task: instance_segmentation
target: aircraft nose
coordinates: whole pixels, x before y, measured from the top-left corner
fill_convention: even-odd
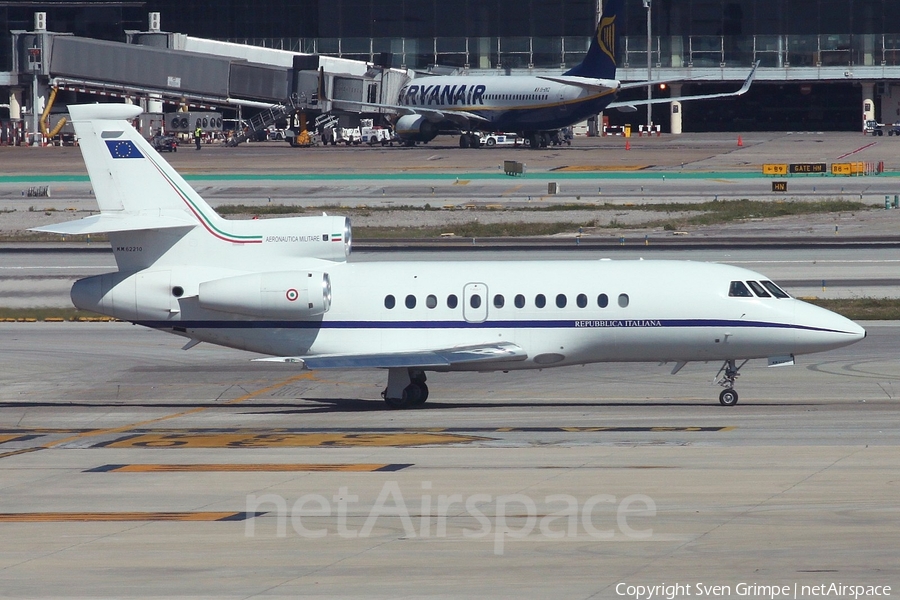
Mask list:
[[[838,348],[858,342],[866,337],[866,330],[853,321],[843,316],[823,308],[808,304],[802,303],[798,308],[795,314],[797,321],[802,327],[798,332],[798,342],[805,347],[804,350],[814,352]]]

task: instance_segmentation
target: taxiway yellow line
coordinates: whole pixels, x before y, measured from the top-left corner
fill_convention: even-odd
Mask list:
[[[63,444],[90,437],[126,432],[139,427],[195,414],[208,410],[211,407],[197,407],[192,409],[117,427],[92,430],[76,434],[59,440],[50,441],[32,450],[53,448]],[[220,406],[234,405],[254,398],[300,380],[314,380],[315,376],[310,372],[305,372],[286,379],[282,381],[249,393],[237,398],[224,402]],[[2,458],[13,453],[0,456]]]

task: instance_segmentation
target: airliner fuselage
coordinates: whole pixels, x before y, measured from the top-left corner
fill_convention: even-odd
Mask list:
[[[606,89],[589,89],[539,77],[467,76],[436,76],[418,78],[403,88],[399,95],[398,104],[412,109],[421,108],[436,110],[465,111],[483,119],[478,125],[482,130],[520,132],[539,131],[558,129],[600,113],[613,100],[618,86],[618,81],[596,80],[597,85],[605,84]]]

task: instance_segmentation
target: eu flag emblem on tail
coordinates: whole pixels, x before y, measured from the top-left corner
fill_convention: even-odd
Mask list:
[[[106,140],[105,142],[113,159],[128,158],[145,158],[134,144],[133,142],[125,140]]]

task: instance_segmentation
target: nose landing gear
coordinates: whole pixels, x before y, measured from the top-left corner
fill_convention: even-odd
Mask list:
[[[734,389],[735,381],[739,375],[739,371],[749,360],[744,360],[740,365],[736,366],[734,359],[728,359],[723,364],[716,376],[723,375],[715,382],[725,388],[719,395],[720,404],[724,406],[733,406],[737,403],[739,398],[738,393]]]

